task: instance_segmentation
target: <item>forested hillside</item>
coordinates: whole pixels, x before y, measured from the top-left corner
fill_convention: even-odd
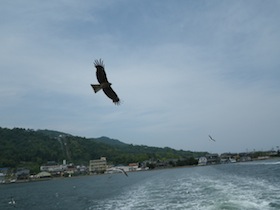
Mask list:
[[[178,159],[184,159],[192,157],[198,157],[205,154],[205,153],[177,150],[172,149],[167,147],[163,148],[126,144],[118,140],[111,139],[107,137],[91,138],[90,139],[71,135],[62,132],[46,130],[35,130],[19,128],[10,129],[6,128],[0,128],[0,167],[10,167],[14,168],[23,166],[31,168],[37,168],[48,161],[54,161],[61,163],[64,159],[75,164],[83,164],[88,165],[89,160],[94,159],[98,159],[102,156],[106,156],[108,161],[114,164],[127,164],[133,162],[140,162],[151,159],[155,160]]]

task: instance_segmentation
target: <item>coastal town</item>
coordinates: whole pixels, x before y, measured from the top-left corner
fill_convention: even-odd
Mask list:
[[[100,159],[90,160],[88,165],[74,165],[73,163],[69,163],[65,160],[60,164],[54,161],[49,161],[45,164],[40,167],[40,172],[36,174],[31,174],[29,168],[19,168],[15,170],[11,170],[10,168],[0,168],[0,184],[17,183],[35,181],[50,180],[48,179],[63,177],[67,178],[75,176],[91,175],[108,174],[120,173],[125,172],[126,176],[128,172],[136,172],[156,169],[160,169],[176,167],[181,166],[187,166],[185,165],[178,165],[178,162],[182,162],[185,160],[171,159],[163,161],[159,160],[149,160],[139,163],[130,163],[127,165],[112,165],[108,162],[106,157],[100,157]],[[195,159],[195,163],[190,165],[195,166],[202,166],[222,164],[229,164],[241,162],[264,160],[272,158],[279,157],[280,153],[279,149],[263,152],[238,153],[208,154],[204,156]]]

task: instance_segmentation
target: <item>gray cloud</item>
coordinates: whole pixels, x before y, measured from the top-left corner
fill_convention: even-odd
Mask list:
[[[157,146],[167,146],[179,149],[201,150],[214,152],[251,150],[256,149],[269,149],[278,145],[280,113],[279,80],[280,28],[278,22],[279,1],[262,2],[264,1],[240,1],[228,2],[218,1],[180,2],[176,4],[166,1],[160,3],[116,1],[86,1],[82,4],[72,1],[66,1],[24,4],[5,1],[2,6],[0,16],[3,20],[0,25],[0,69],[2,77],[0,77],[0,126],[5,127],[48,128],[88,137],[108,136],[130,143]],[[107,75],[122,100],[122,105],[116,108],[102,92],[94,94],[89,84],[96,83],[93,59],[104,58]],[[210,133],[218,141],[214,144],[207,140]]]

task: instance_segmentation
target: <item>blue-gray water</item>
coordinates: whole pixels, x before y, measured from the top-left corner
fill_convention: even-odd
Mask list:
[[[280,209],[280,160],[260,161],[200,167],[170,169],[151,171],[129,173],[128,178],[122,174],[104,175],[69,178],[29,183],[13,184],[0,184],[0,209],[14,209],[39,210],[60,209],[67,210],[71,209],[76,210],[133,209],[200,209],[204,210],[231,209],[238,209],[242,210],[251,209]],[[16,202],[15,206],[10,205],[11,195]]]

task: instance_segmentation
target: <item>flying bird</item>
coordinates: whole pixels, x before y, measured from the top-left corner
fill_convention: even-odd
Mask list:
[[[210,139],[211,140],[215,142],[216,140],[211,137],[211,135],[208,135]]]
[[[125,170],[121,168],[116,168],[119,170],[125,175],[128,177],[128,175]]]
[[[100,58],[99,60],[95,60],[94,64],[96,68],[96,76],[99,83],[100,84],[91,84],[92,87],[95,93],[102,89],[105,94],[117,105],[119,105],[120,101],[119,97],[117,95],[111,87],[112,83],[108,82],[104,67],[103,61]]]

